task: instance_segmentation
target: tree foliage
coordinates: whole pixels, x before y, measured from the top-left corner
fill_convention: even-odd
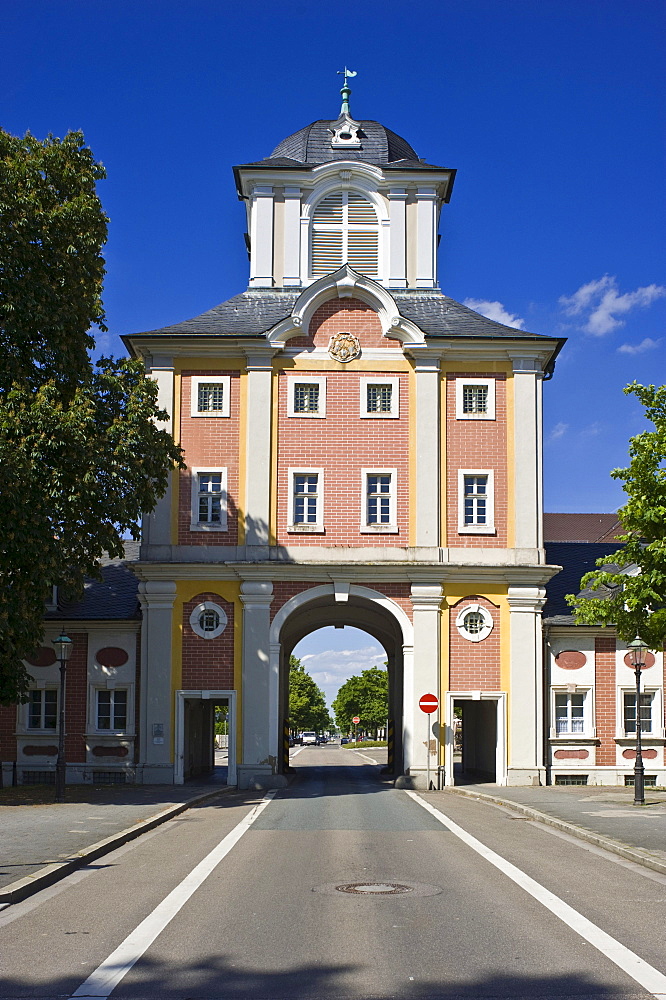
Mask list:
[[[586,596],[568,595],[567,599],[574,608],[577,624],[614,625],[620,638],[628,642],[638,635],[653,649],[658,649],[666,639],[666,386],[643,386],[635,382],[625,388],[625,393],[635,395],[645,408],[646,416],[655,427],[631,438],[629,447],[630,463],[628,467],[612,470],[611,476],[622,481],[629,500],[617,513],[624,532],[618,538],[624,544],[622,549],[597,561],[597,569],[585,575],[580,582]]]
[[[349,732],[353,725],[352,720],[354,716],[359,716],[361,728],[366,731],[374,731],[386,725],[388,710],[388,672],[375,666],[348,679],[340,688],[332,706],[338,728],[343,732]]]
[[[0,704],[23,700],[29,679],[22,663],[42,642],[44,605],[55,584],[67,598],[82,594],[85,576],[94,575],[103,552],[123,556],[122,535],[137,537],[140,513],[150,511],[166,489],[170,467],[182,464],[180,450],[155,421],[167,417],[156,408],[157,388],[138,361],[102,359],[93,366],[87,352],[95,345],[89,331],[93,324],[105,330],[101,296],[107,223],[94,185],[105,175],[78,133],[70,133],[63,139],[16,138],[0,131]]]
[[[307,672],[300,660],[292,655],[290,659],[289,682],[289,727],[292,732],[307,730],[319,732],[330,729],[332,722],[325,701],[324,695],[313,679]]]

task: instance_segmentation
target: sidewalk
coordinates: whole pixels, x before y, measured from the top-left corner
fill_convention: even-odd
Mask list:
[[[213,780],[181,785],[127,785],[103,786],[69,785],[66,790],[66,803],[56,805],[52,800],[54,789],[11,788],[0,794],[0,906],[18,901],[61,879],[77,868],[90,862],[169,819],[195,804],[211,799],[234,789]],[[33,804],[10,804],[22,798],[30,801],[31,794],[42,802]]]
[[[645,806],[633,806],[633,788],[618,786],[564,786],[510,787],[487,784],[466,784],[445,790],[451,793],[475,798],[504,806],[666,875],[666,791],[655,791],[648,788],[645,792]]]

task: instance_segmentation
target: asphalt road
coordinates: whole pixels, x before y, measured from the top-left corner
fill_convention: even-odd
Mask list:
[[[624,999],[666,995],[666,878],[568,838],[501,809],[443,793],[414,797],[381,780],[378,768],[339,746],[306,748],[294,758],[296,781],[272,797],[236,793],[197,807],[36,896],[0,912],[0,998],[113,997],[128,1000],[340,1000],[536,998]],[[420,803],[433,805],[453,823],[446,826]]]

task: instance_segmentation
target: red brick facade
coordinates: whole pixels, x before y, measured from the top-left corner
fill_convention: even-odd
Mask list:
[[[616,732],[616,640],[613,635],[607,636],[596,636],[595,643],[595,689],[596,699],[595,712],[597,737],[601,740],[596,755],[597,764],[614,766],[616,762],[616,746],[614,741]]]
[[[234,604],[211,592],[205,592],[197,595],[183,605],[182,678],[182,688],[188,690],[229,690],[234,688]],[[228,622],[226,628],[217,638],[205,639],[195,633],[190,624],[190,617],[194,609],[200,604],[207,601],[214,603],[223,609],[227,616]]]
[[[459,547],[505,547],[507,543],[508,495],[507,486],[507,474],[506,378],[503,374],[483,372],[456,372],[446,374],[446,485],[447,507],[447,545]],[[494,523],[497,531],[494,535],[473,534],[460,534],[458,530],[459,518],[459,474],[460,469],[479,470],[492,470],[494,474]],[[495,420],[461,420],[456,418],[456,381],[460,378],[491,378],[495,380]]]
[[[477,595],[466,597],[450,608],[449,640],[450,644],[450,661],[449,688],[453,691],[500,691],[500,620],[499,609],[488,600]],[[479,642],[472,642],[461,636],[456,625],[456,617],[467,604],[478,604],[490,613],[493,620],[493,629],[485,639]]]

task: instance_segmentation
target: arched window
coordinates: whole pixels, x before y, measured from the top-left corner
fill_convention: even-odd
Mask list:
[[[336,191],[325,197],[317,206],[312,218],[311,231],[311,277],[317,278],[336,270],[346,263],[360,273],[373,278],[379,277],[379,225],[376,212],[371,202],[358,193],[351,191]]]

